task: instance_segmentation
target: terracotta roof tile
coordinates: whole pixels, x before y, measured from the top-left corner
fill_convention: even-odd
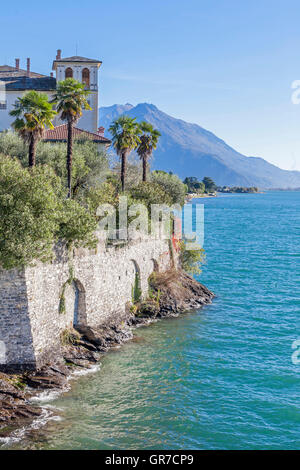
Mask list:
[[[43,139],[45,141],[67,141],[67,136],[68,132],[67,128],[67,124],[64,124],[57,126],[52,129],[46,129]],[[110,145],[112,141],[98,134],[94,133],[74,127],[73,130],[73,134],[75,138],[82,138],[91,140],[97,143],[104,143]]]

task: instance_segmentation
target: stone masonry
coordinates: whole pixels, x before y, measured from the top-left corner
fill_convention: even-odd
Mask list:
[[[107,246],[99,240],[97,250],[75,249],[71,256],[63,246],[56,246],[54,259],[51,264],[38,263],[32,267],[27,267],[21,270],[0,271],[0,371],[36,369],[55,357],[60,346],[60,333],[67,328],[78,325],[99,326],[113,316],[122,319],[125,313],[125,307],[128,302],[132,302],[132,290],[137,278],[143,297],[147,296],[149,275],[155,270],[164,271],[170,267],[172,258],[170,253],[168,240],[163,240],[144,237],[119,246]]]

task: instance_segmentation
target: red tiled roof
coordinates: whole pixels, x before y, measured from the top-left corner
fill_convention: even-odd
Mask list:
[[[64,124],[57,126],[52,129],[47,129],[44,134],[43,141],[67,141],[67,136],[68,132],[67,128],[67,124]],[[76,138],[80,138],[92,140],[93,142],[100,143],[111,144],[110,140],[101,135],[84,130],[74,127],[73,130],[73,136]]]

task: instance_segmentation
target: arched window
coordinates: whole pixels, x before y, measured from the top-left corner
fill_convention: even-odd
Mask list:
[[[89,87],[90,85],[90,73],[89,69],[85,68],[82,71],[82,83],[85,83],[86,87]]]
[[[68,67],[65,71],[65,76],[66,80],[68,78],[73,78],[73,72],[72,68]]]

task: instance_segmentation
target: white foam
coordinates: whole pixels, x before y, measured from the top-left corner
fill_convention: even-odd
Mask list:
[[[8,437],[0,437],[0,445],[2,442],[2,447],[14,444],[14,443],[18,442],[24,438],[25,434],[31,430],[38,429],[45,425],[48,421],[60,421],[64,418],[53,414],[53,411],[62,411],[60,408],[47,404],[42,405],[42,412],[40,416],[33,421],[30,425],[22,427],[14,431]],[[45,390],[30,398],[28,401],[39,404],[39,403],[46,403],[54,400],[58,398],[58,396],[70,390],[71,388],[70,384],[68,384],[61,389]],[[78,377],[97,372],[102,365],[99,363],[91,367],[73,371],[68,380],[74,379]]]
[[[97,372],[100,369],[101,365],[100,363],[89,368],[81,368],[83,369],[73,371],[70,377],[70,379],[74,378],[75,375],[75,377],[88,375],[88,374]]]
[[[60,417],[52,414],[52,413],[48,408],[44,407],[40,416],[33,421],[30,425],[22,427],[12,432],[9,436],[5,437],[0,437],[0,443],[2,443],[2,447],[13,444],[18,442],[24,438],[25,434],[31,430],[36,430],[43,426],[50,421],[60,421],[63,419]]]
[[[30,398],[29,402],[42,403],[52,401],[56,399],[61,394],[70,390],[70,386],[69,384],[61,389],[46,390],[39,393],[35,396]]]

